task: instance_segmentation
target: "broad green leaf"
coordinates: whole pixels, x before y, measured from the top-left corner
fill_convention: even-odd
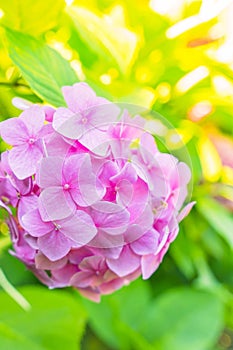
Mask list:
[[[205,350],[215,343],[223,327],[223,309],[222,304],[216,296],[209,292],[190,289],[176,289],[165,292],[155,299],[152,298],[148,289],[148,284],[139,280],[134,282],[129,286],[111,295],[103,298],[100,304],[94,304],[84,300],[84,305],[88,311],[91,326],[98,336],[115,349],[123,348],[126,349],[146,349],[165,350],[169,349],[176,350]]]
[[[61,87],[65,85],[71,85],[77,82],[78,78],[68,62],[55,51],[39,40],[28,35],[6,28],[6,33],[9,50],[9,54],[13,62],[20,70],[23,76],[35,93],[41,98],[55,106],[61,106],[65,104],[61,91]]]
[[[208,292],[182,288],[168,291],[164,293],[153,302],[142,319],[142,324],[139,332],[144,335],[148,342],[153,343],[156,350],[165,350],[169,349],[176,350],[205,350],[214,345],[218,338],[224,326],[223,319],[223,308],[221,302],[215,295]]]
[[[202,198],[198,199],[197,204],[197,209],[201,214],[209,223],[224,239],[229,245],[232,249],[233,247],[233,218],[229,211],[222,206],[221,204],[214,200],[206,197],[207,198]]]
[[[100,16],[86,8],[78,6],[67,6],[67,12],[73,20],[78,31],[85,42],[94,50],[108,61],[116,61],[122,72],[126,72],[133,62],[137,53],[138,41],[137,35],[126,27],[124,21],[120,21],[114,10],[114,8],[110,14],[104,16]],[[118,10],[123,11],[122,7],[118,6]],[[123,13],[119,16],[124,19]]]
[[[31,309],[27,312],[23,311],[5,292],[0,292],[0,318],[3,325],[0,328],[0,348],[6,349],[1,346],[1,336],[7,336],[7,339],[15,345],[8,349],[18,349],[17,345],[19,341],[26,344],[24,349],[47,350],[61,350],[65,349],[76,350],[80,347],[78,345],[82,337],[86,320],[86,314],[82,306],[74,296],[64,291],[52,291],[45,288],[33,286],[21,288],[20,291],[31,305]],[[34,345],[26,347],[30,342]]]
[[[21,0],[9,0],[11,1],[0,0],[0,8],[3,10],[4,14],[2,21],[3,24],[10,28],[14,28],[16,30],[33,35],[37,35],[42,33],[56,26],[59,17],[65,4],[64,0],[56,0],[56,3],[52,0],[41,1]]]
[[[12,350],[17,348],[17,350],[44,350],[44,348],[38,345],[34,342],[29,339],[28,339],[14,329],[13,329],[7,325],[1,322],[0,323],[0,348]]]
[[[83,303],[88,312],[89,316],[90,324],[93,329],[98,335],[102,339],[111,347],[115,349],[123,348],[126,349],[131,349],[130,345],[134,339],[133,343],[146,343],[146,341],[138,335],[138,341],[135,335],[138,323],[140,323],[142,315],[144,315],[148,306],[150,296],[149,285],[142,281],[138,280],[130,285],[118,291],[112,295],[103,297],[100,304],[93,303],[87,300],[83,300]],[[141,346],[137,347],[135,345],[135,348],[141,349]]]

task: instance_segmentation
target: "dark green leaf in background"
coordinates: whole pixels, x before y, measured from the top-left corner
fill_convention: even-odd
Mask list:
[[[126,288],[123,289],[111,296],[103,297],[101,304],[94,304],[85,300],[83,302],[89,313],[91,325],[96,333],[111,346],[115,349],[131,349],[132,345],[134,349],[141,350],[143,344],[149,344],[144,349],[169,350],[206,350],[216,342],[223,328],[223,306],[219,298],[210,292],[198,290],[190,288],[179,288],[166,291],[155,299],[151,298],[148,285],[141,281],[136,281]]]

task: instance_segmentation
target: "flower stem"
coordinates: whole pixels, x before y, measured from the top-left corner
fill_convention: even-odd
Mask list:
[[[7,279],[1,268],[0,269],[0,285],[7,294],[20,306],[23,310],[28,311],[30,310],[31,306],[28,302],[11,284]]]

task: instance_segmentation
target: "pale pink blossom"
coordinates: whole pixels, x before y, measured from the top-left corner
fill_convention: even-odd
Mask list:
[[[194,203],[189,203],[183,208],[188,191],[191,174],[189,167],[171,154],[160,152],[152,135],[144,130],[145,120],[139,116],[132,117],[127,110],[121,111],[119,107],[100,97],[84,82],[62,88],[67,107],[61,107],[56,110],[50,107],[36,105],[26,106],[20,116],[0,123],[0,130],[3,140],[14,148],[2,153],[0,167],[0,206],[6,210],[9,216],[8,221],[14,250],[12,254],[22,261],[42,282],[51,288],[62,288],[67,286],[76,287],[83,296],[98,302],[102,294],[109,294],[127,284],[141,275],[143,279],[149,278],[159,266],[172,241],[176,238],[179,230],[179,224],[190,211]],[[15,208],[16,214],[13,218],[11,207]]]

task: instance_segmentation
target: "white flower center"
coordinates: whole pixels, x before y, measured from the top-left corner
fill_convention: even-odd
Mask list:
[[[63,187],[64,190],[68,190],[70,187],[70,185],[66,183]]]
[[[87,122],[87,118],[85,117],[84,116],[81,120],[83,124],[86,124]]]
[[[34,139],[36,138],[29,138],[28,143],[30,144],[34,144],[36,140]]]

